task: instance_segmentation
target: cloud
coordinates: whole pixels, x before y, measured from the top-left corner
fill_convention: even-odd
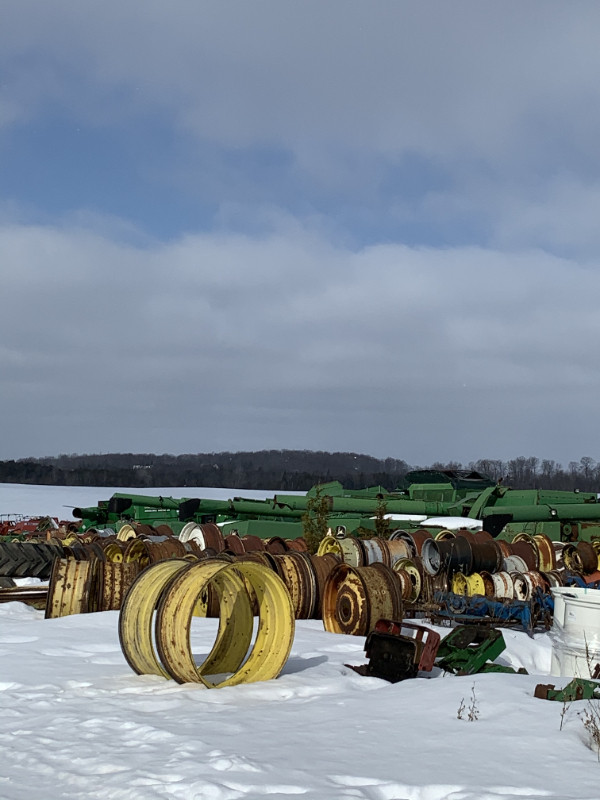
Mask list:
[[[375,9],[354,1],[292,3],[267,0],[243,6],[181,0],[124,4],[111,0],[91,8],[69,0],[48,3],[32,0],[8,9],[0,36],[4,61],[11,67],[8,88],[20,79],[25,59],[30,67],[24,79],[30,87],[54,75],[61,101],[96,120],[157,107],[174,114],[176,123],[203,139],[215,140],[233,147],[277,143],[301,153],[317,146],[398,154],[411,148],[430,155],[516,156],[523,134],[528,132],[531,146],[543,151],[548,133],[545,124],[551,117],[555,136],[565,131],[585,148],[593,146],[598,128],[598,85],[594,78],[599,57],[595,37],[600,11],[595,3],[579,3],[577,15],[560,3],[491,5],[465,0],[451,5],[435,2],[414,6],[384,1]],[[583,113],[586,120],[585,132],[577,122]]]
[[[100,450],[185,451],[280,447],[358,450],[420,463],[446,458],[507,457],[522,451],[565,461],[590,451],[598,381],[598,214],[600,182],[596,151],[600,128],[598,4],[581,1],[574,10],[561,3],[381,2],[375,8],[350,0],[227,4],[186,0],[85,4],[68,0],[25,0],[4,9],[0,37],[0,146],[3,158],[0,227],[3,303],[0,327],[3,414],[12,424],[3,442],[5,455]]]
[[[327,227],[333,236],[353,238],[357,246],[384,240],[450,246],[473,244],[494,247],[539,247],[563,255],[589,257],[598,249],[594,210],[600,185],[596,151],[600,130],[600,87],[595,79],[600,61],[595,35],[600,19],[600,9],[596,3],[578,2],[576,14],[560,2],[497,5],[468,0],[415,4],[381,2],[375,8],[346,0],[295,3],[270,0],[233,6],[217,2],[121,3],[112,0],[90,7],[71,0],[30,0],[5,8],[0,33],[0,144],[13,158],[23,130],[41,132],[22,156],[23,172],[31,164],[32,179],[12,178],[12,198],[24,204],[44,203],[32,188],[37,181],[47,201],[73,213],[87,206],[105,215],[128,216],[151,235],[171,236],[219,225],[230,230],[252,230],[266,207]],[[53,129],[44,139],[44,124],[61,119],[64,129]],[[81,125],[80,143],[73,140],[72,130]],[[55,147],[42,148],[39,139],[55,142]],[[63,173],[63,192],[55,187]]]
[[[600,250],[600,234],[597,223],[600,212],[600,183],[592,176],[583,177],[570,173],[562,173],[549,178],[544,186],[532,187],[529,192],[525,191],[509,205],[499,210],[495,234],[497,245],[504,247],[518,247],[536,245],[555,252],[573,254],[579,257],[584,263],[590,259],[594,262]]]
[[[460,459],[514,455],[503,439],[508,425],[523,429],[519,451],[554,456],[566,449],[572,423],[575,443],[589,424],[600,382],[595,356],[600,336],[595,300],[600,290],[600,273],[539,251],[501,252],[472,247],[441,250],[390,245],[348,251],[309,229],[292,226],[259,238],[219,234],[189,236],[169,244],[131,245],[83,229],[12,225],[0,229],[0,260],[11,267],[4,286],[0,331],[4,418],[16,421],[4,440],[5,453],[34,454],[63,451],[132,450],[184,451],[259,448],[264,446],[359,450],[424,462],[444,455]],[[568,408],[574,419],[543,444],[539,426],[562,417]]]

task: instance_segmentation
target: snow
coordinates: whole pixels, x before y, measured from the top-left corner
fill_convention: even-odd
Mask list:
[[[136,676],[122,655],[117,632],[118,611],[45,620],[42,612],[14,602],[0,605],[0,799],[7,800],[102,798],[108,800],[146,800],[180,798],[187,800],[249,800],[300,796],[308,800],[513,800],[517,798],[576,800],[598,800],[600,769],[597,754],[587,747],[587,735],[579,715],[586,703],[568,705],[561,729],[562,704],[532,697],[537,682],[564,685],[568,679],[550,678],[551,644],[547,633],[532,638],[515,630],[504,630],[507,647],[499,661],[531,671],[529,675],[494,674],[460,677],[439,673],[396,684],[360,676],[344,665],[364,663],[363,638],[326,633],[320,621],[298,621],[292,653],[280,677],[272,681],[211,690],[195,684],[180,685],[157,676]],[[198,655],[207,653],[214,642],[217,620],[193,618],[192,647]],[[34,501],[81,503],[70,487],[27,487]],[[462,699],[468,710],[474,692],[477,720],[456,718]],[[96,502],[113,492],[95,489]],[[21,513],[38,513],[30,506]]]
[[[447,530],[456,530],[464,528],[471,530],[481,530],[483,524],[481,520],[479,520],[467,517],[432,517],[427,519],[423,523],[424,526],[438,526]]]

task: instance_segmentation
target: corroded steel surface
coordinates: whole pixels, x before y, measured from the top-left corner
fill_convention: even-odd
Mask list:
[[[502,571],[491,575],[494,586],[494,596],[499,599],[513,599],[514,595],[514,587],[513,582],[509,573],[504,571]]]
[[[322,555],[309,555],[312,564],[317,584],[317,597],[313,614],[314,618],[322,619],[322,608],[324,588],[330,573],[341,560],[341,556],[335,553],[328,552]]]
[[[595,549],[592,544],[593,543],[581,541],[576,545],[583,572],[585,574],[590,574],[598,570],[598,557]]]
[[[200,526],[201,529],[205,547],[214,549],[218,553],[225,549],[224,540],[220,529],[215,523],[207,523]]]
[[[364,566],[366,562],[366,555],[363,543],[360,539],[353,537],[346,537],[338,540],[339,542],[344,562],[351,566],[358,567]]]
[[[120,609],[124,598],[127,592],[141,570],[138,563],[123,563],[99,562],[95,565],[94,574],[90,594],[89,611],[104,611]]]
[[[390,556],[390,566],[394,567],[394,564],[399,560],[403,558],[411,558],[413,551],[409,544],[406,540],[399,539],[393,540],[387,540],[387,545]]]
[[[496,572],[502,568],[503,558],[501,550],[496,542],[492,540],[482,539],[475,539],[471,542],[472,554],[472,572],[479,573],[483,571],[490,572]]]
[[[400,534],[398,538],[402,539],[408,542],[412,549],[414,555],[422,556],[422,549],[425,542],[430,539],[433,539],[432,533],[424,529],[418,529],[417,531],[411,532],[404,532]]]
[[[245,553],[245,549],[244,544],[241,538],[235,532],[224,537],[225,550],[237,555]]]
[[[265,544],[264,540],[257,536],[253,535],[247,535],[241,538],[244,545],[244,549],[246,553],[265,550]]]
[[[160,662],[153,643],[153,617],[159,598],[169,583],[182,571],[191,569],[193,565],[186,561],[175,559],[156,563],[140,574],[125,597],[119,617],[119,636],[123,653],[130,667],[138,674],[155,674],[168,677],[168,674]]]
[[[544,534],[535,534],[534,537],[538,550],[539,556],[539,569],[546,572],[556,569],[556,553],[552,541]]]
[[[403,598],[412,602],[416,602],[419,598],[421,594],[423,585],[423,577],[421,564],[419,558],[402,558],[395,561],[393,566],[393,570],[398,573],[404,573],[409,576],[410,584],[410,592],[407,598],[405,594],[406,590],[404,579],[402,579],[402,587]]]
[[[317,579],[314,571],[313,564],[308,554],[298,552],[274,556],[277,566],[277,572],[284,582],[290,594],[296,619],[309,619],[313,617],[318,595]]]
[[[39,609],[45,608],[47,603],[48,590],[48,586],[41,585],[39,586],[3,586],[0,590],[0,603],[13,602],[21,602]]]
[[[513,541],[512,544],[513,555],[519,556],[525,561],[528,570],[537,570],[539,567],[539,552],[535,541],[531,536],[531,541],[526,540],[523,538]]]
[[[49,584],[45,617],[50,618],[56,618],[69,615],[89,612],[89,601],[93,575],[91,566],[96,562],[78,560],[71,558],[55,560]]]
[[[376,563],[383,563],[391,567],[391,554],[387,541],[381,538],[375,537],[370,539],[363,539],[361,542],[364,553],[365,561],[365,565],[370,565]]]
[[[283,538],[276,536],[270,538],[266,540],[266,550],[270,553],[274,555],[281,555],[286,553],[288,549],[286,542]]]
[[[306,542],[303,537],[295,537],[297,538],[285,540],[289,551],[308,552],[308,547]]]
[[[324,590],[323,611],[323,621],[327,631],[356,635],[365,635],[372,629],[379,618],[383,617],[401,620],[403,616],[402,593],[402,586],[394,571],[382,564],[364,567],[353,567],[344,563],[335,567],[329,577]]]

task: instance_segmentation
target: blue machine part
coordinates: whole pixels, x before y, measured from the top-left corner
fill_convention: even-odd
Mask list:
[[[536,589],[532,599],[528,601],[513,600],[509,601],[496,601],[480,595],[469,597],[448,592],[435,592],[434,599],[440,606],[439,614],[462,622],[485,618],[494,624],[511,623],[518,623],[531,636],[535,627],[542,625],[547,629],[550,625],[554,609],[554,603],[551,595]]]

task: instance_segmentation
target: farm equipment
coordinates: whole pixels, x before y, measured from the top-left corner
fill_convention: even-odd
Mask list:
[[[481,672],[505,671],[515,673],[512,668],[493,663],[506,648],[502,632],[492,627],[476,625],[459,625],[442,639],[439,634],[424,626],[411,623],[380,619],[366,638],[365,650],[369,663],[359,666],[346,665],[362,676],[378,677],[393,683],[416,677],[419,672],[430,672],[434,666],[457,675],[470,675]]]
[[[416,677],[419,671],[432,671],[440,642],[440,635],[427,627],[411,623],[380,619],[373,630],[367,636],[364,649],[369,662],[360,666],[347,665],[360,675],[381,678],[392,683]]]
[[[60,524],[58,518],[52,517],[31,517],[20,514],[9,514],[7,515],[0,515],[0,537],[9,537],[13,539],[23,539],[29,534],[58,530]]]
[[[535,689],[534,694],[536,698],[568,703],[580,700],[596,700],[600,699],[600,684],[596,681],[580,678],[574,678],[562,690],[557,690],[554,684],[538,684]]]
[[[596,494],[572,491],[516,490],[496,484],[482,474],[461,470],[417,470],[407,474],[401,487],[389,492],[381,486],[349,491],[336,481],[315,486],[304,495],[277,494],[269,499],[252,499],[236,496],[225,501],[195,497],[181,498],[118,493],[94,507],[73,509],[74,516],[81,519],[80,530],[102,527],[117,529],[125,522],[136,522],[152,526],[167,524],[176,535],[186,523],[216,523],[229,533],[237,531],[239,535],[277,536],[294,539],[301,534],[303,517],[316,515],[315,509],[318,503],[324,504],[328,526],[333,534],[348,535],[375,533],[377,514],[386,516],[390,533],[397,528],[409,531],[425,528],[435,534],[445,527],[444,520],[449,517],[461,518],[465,527],[476,523],[497,538],[512,539],[516,533],[545,534],[552,540],[565,542],[600,538],[600,503]]]
[[[133,521],[148,525],[153,525],[178,523],[178,510],[182,501],[178,499],[152,496],[116,493],[108,500],[99,502],[97,506],[84,508],[77,507],[73,509],[73,516],[82,520],[80,524],[80,530],[84,531],[90,528],[109,528],[118,529],[122,524]]]
[[[506,645],[501,631],[476,625],[460,625],[446,636],[437,651],[438,658],[437,665],[447,672],[451,672],[460,675],[470,675],[481,671],[488,662],[492,662],[505,650]]]

